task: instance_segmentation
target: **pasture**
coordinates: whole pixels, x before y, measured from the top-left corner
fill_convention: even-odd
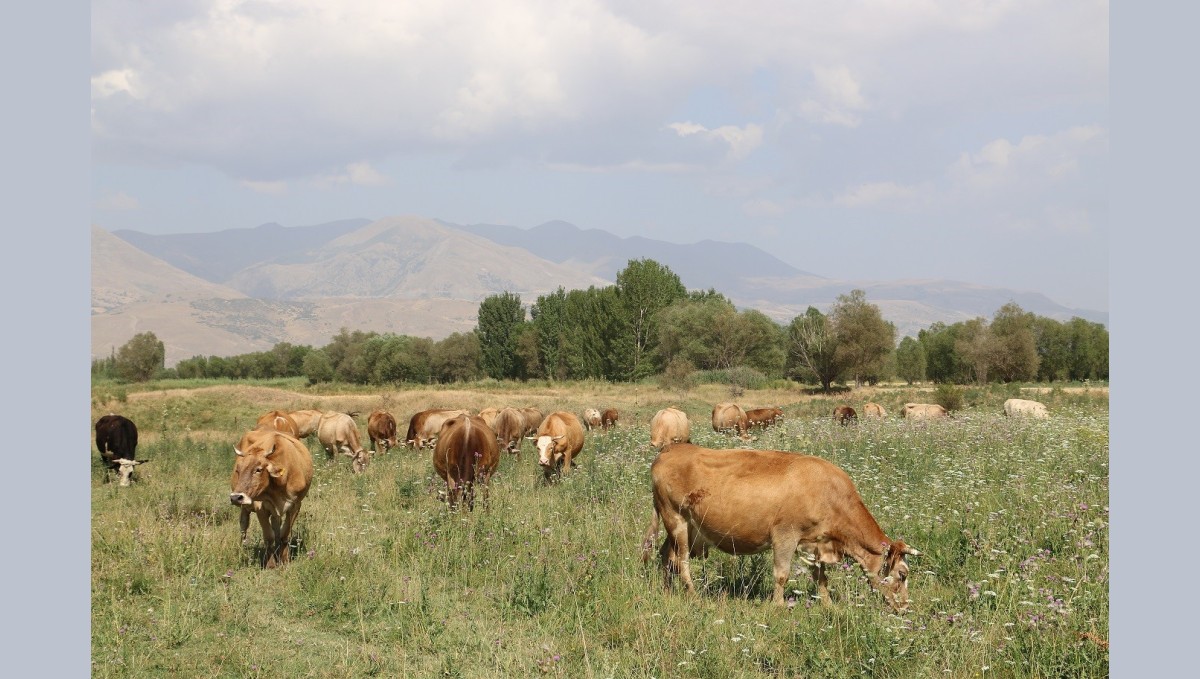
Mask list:
[[[827,398],[791,388],[749,391],[734,400],[747,407],[781,405],[787,418],[747,444],[711,431],[710,408],[730,395],[713,384],[679,395],[649,385],[488,383],[460,388],[311,390],[298,382],[158,384],[145,391],[99,383],[93,387],[92,421],[111,411],[133,419],[140,431],[138,481],[126,489],[109,480],[91,441],[91,652],[93,676],[320,677],[858,677],[1099,677],[1108,675],[1109,557],[1108,390],[1023,392],[1049,405],[1048,420],[1005,418],[1001,403],[1021,393],[1014,386],[967,390],[966,407],[949,420],[910,422],[897,417],[904,401],[928,401],[931,394],[900,386],[861,389]],[[911,610],[899,616],[889,608],[852,561],[828,570],[833,606],[814,603],[815,586],[803,568],[789,584],[788,606],[771,605],[771,553],[736,558],[717,551],[691,562],[699,596],[664,590],[656,559],[643,566],[639,547],[651,518],[649,418],[667,404],[688,412],[693,442],[703,446],[777,449],[823,456],[847,471],[884,532],[922,550],[910,563]],[[471,512],[451,512],[436,498],[445,485],[434,473],[430,450],[394,449],[354,475],[345,456],[328,461],[315,438],[307,441],[317,469],[293,532],[293,561],[279,570],[259,569],[262,535],[255,520],[243,547],[229,496],[234,444],[265,410],[314,408],[354,412],[366,446],[366,414],[380,406],[395,415],[402,436],[414,411],[432,407],[480,408],[507,405],[569,410],[616,407],[621,419],[613,432],[589,431],[575,471],[555,485],[544,485],[531,442],[525,441],[519,461],[504,453],[486,499]],[[882,403],[889,417],[840,427],[830,418],[835,404]]]

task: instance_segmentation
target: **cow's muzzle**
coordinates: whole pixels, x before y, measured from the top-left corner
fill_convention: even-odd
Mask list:
[[[231,493],[230,498],[231,504],[235,506],[243,506],[252,504],[252,501],[250,497],[244,493],[238,493]]]

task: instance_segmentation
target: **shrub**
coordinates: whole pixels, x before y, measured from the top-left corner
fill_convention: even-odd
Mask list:
[[[963,395],[962,390],[954,385],[946,383],[943,383],[938,385],[934,393],[934,402],[940,404],[948,411],[952,411],[961,410],[963,405]]]

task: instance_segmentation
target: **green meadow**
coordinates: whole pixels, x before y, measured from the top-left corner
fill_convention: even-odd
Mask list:
[[[1109,420],[1107,388],[964,388],[964,406],[949,420],[911,423],[897,416],[904,401],[932,402],[932,393],[897,384],[825,396],[792,386],[747,391],[734,400],[720,384],[669,393],[649,384],[484,382],[460,387],[308,387],[300,380],[265,382],[161,382],[138,387],[98,381],[92,387],[92,419],[113,411],[133,419],[140,433],[138,481],[127,489],[110,480],[91,441],[91,658],[94,677],[531,677],[1101,677],[1109,674]],[[689,413],[693,442],[703,446],[775,449],[821,456],[846,469],[882,529],[923,552],[909,560],[911,609],[896,615],[870,587],[856,563],[830,569],[831,607],[814,601],[815,587],[803,568],[790,584],[788,606],[771,605],[770,553],[736,558],[715,550],[691,563],[699,594],[664,589],[656,558],[643,565],[639,546],[652,516],[648,421],[659,408],[674,404]],[[546,486],[529,441],[518,458],[506,456],[475,512],[447,510],[429,450],[394,449],[354,475],[347,457],[328,459],[314,438],[307,442],[316,462],[314,479],[293,533],[293,561],[282,569],[260,570],[261,531],[252,520],[247,545],[240,543],[236,508],[228,502],[234,443],[266,410],[316,408],[354,412],[366,447],[366,414],[379,406],[394,414],[402,435],[413,412],[432,407],[482,408],[509,405],[579,413],[584,407],[617,407],[622,417],[613,432],[589,432],[575,472]],[[787,419],[746,443],[711,431],[711,405],[726,399],[748,407],[782,405]],[[841,427],[829,417],[835,404],[861,405],[871,399],[888,409],[888,418]],[[1019,395],[1047,403],[1050,420],[1010,420],[1001,413],[1003,399]]]

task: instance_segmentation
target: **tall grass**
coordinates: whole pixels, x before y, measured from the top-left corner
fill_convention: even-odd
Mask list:
[[[92,415],[115,409],[137,421],[143,437],[138,456],[154,459],[131,489],[107,481],[92,447],[92,659],[94,676],[402,676],[723,677],[1106,676],[1108,628],[1108,412],[1106,395],[1043,394],[1054,416],[1049,420],[1008,420],[999,413],[1004,389],[984,390],[951,421],[907,422],[896,417],[899,403],[922,399],[904,390],[810,398],[787,391],[753,391],[738,401],[748,406],[783,403],[788,419],[743,446],[818,454],[846,468],[883,530],[924,552],[911,560],[912,611],[896,616],[868,586],[857,566],[832,569],[833,607],[813,603],[814,586],[804,572],[789,585],[789,607],[771,605],[770,554],[736,558],[716,551],[692,563],[699,596],[664,591],[658,569],[643,567],[638,549],[651,515],[647,420],[675,397],[653,386],[533,384],[527,389],[304,394],[253,387],[137,394],[122,402],[98,402]],[[505,456],[485,500],[472,512],[451,513],[435,497],[442,483],[433,472],[430,452],[393,451],[356,476],[345,457],[329,462],[313,441],[316,475],[294,531],[294,560],[285,568],[265,572],[256,566],[262,535],[253,521],[248,546],[239,541],[236,509],[227,502],[233,443],[261,411],[300,403],[321,407],[389,402],[399,422],[427,403],[455,401],[472,408],[532,403],[545,410],[616,406],[622,422],[613,432],[589,434],[576,471],[546,487],[529,443],[518,460]],[[680,404],[691,417],[693,441],[713,448],[736,445],[707,426],[711,405],[728,397],[716,386],[696,389]],[[877,400],[891,411],[888,420],[840,428],[828,417],[834,403]]]

